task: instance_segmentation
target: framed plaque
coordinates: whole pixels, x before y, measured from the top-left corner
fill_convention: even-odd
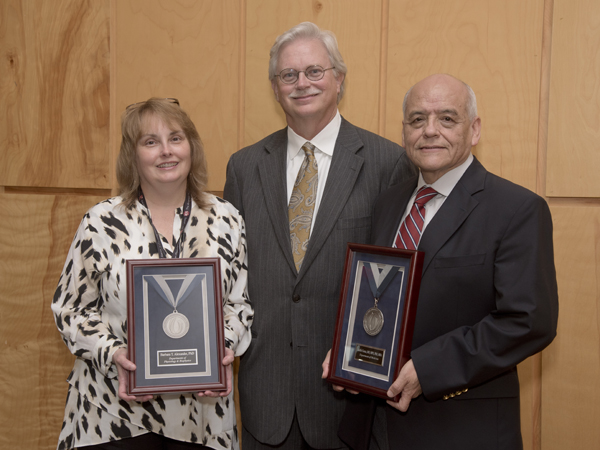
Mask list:
[[[128,343],[128,357],[137,367],[129,376],[128,393],[132,395],[155,394],[173,392],[226,391],[226,372],[222,362],[224,355],[224,331],[219,258],[182,258],[178,259],[147,259],[127,261]]]
[[[410,356],[422,269],[424,253],[416,251],[349,243],[348,247],[333,344],[330,357],[330,369],[328,379],[331,383],[388,400],[387,391]]]

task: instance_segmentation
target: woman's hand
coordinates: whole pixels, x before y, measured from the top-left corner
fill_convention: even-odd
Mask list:
[[[198,392],[198,397],[223,397],[227,396],[231,393],[233,384],[232,382],[233,378],[233,369],[232,364],[235,358],[234,353],[231,349],[225,347],[225,356],[223,359],[222,363],[226,368],[226,380],[227,390],[222,392],[204,391]]]
[[[135,364],[126,358],[126,349],[120,348],[113,354],[113,362],[117,368],[118,374],[118,382],[119,386],[118,390],[118,394],[120,398],[126,401],[133,401],[144,402],[152,399],[154,395],[135,396],[127,394],[128,380],[130,371],[134,371],[136,368]]]

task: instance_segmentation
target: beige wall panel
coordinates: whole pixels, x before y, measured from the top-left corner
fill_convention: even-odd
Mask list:
[[[85,211],[102,199],[98,197],[0,194],[0,208],[4,215],[0,228],[0,334],[0,383],[3,395],[0,404],[0,449],[56,449],[63,416],[67,389],[66,379],[72,367],[73,358],[62,341],[54,323],[50,305],[74,233]]]
[[[381,0],[299,0],[295,1],[263,0],[247,0],[245,128],[244,144],[249,145],[286,126],[285,117],[279,105],[275,100],[268,77],[269,51],[276,37],[288,29],[304,21],[314,22],[321,28],[333,31],[336,35],[340,50],[348,67],[345,96],[340,104],[340,111],[344,117],[356,125],[376,132],[378,128],[380,47],[381,33]]]
[[[55,0],[3,0],[0,4],[0,51],[3,60],[0,68],[0,184],[10,186],[61,187],[80,188],[106,188],[110,186],[109,161],[109,1]]]
[[[158,0],[120,0],[115,3],[116,28],[115,32],[116,46],[116,112],[114,120],[115,131],[119,136],[116,140],[120,145],[120,116],[127,105],[148,99],[153,96],[179,98],[182,107],[190,114],[204,143],[209,169],[209,190],[222,190],[225,179],[225,168],[229,155],[237,150],[239,113],[238,107],[240,76],[239,64],[240,50],[240,0],[167,2]]]
[[[600,183],[597,173],[600,162],[600,153],[597,148],[600,137],[600,3],[596,0],[554,0],[554,5],[550,91],[550,99],[546,195],[553,197],[600,197]]]
[[[542,409],[542,449],[547,450],[584,449],[600,449],[600,340],[600,208],[597,203],[593,205],[567,206],[555,206],[551,208],[554,222],[555,256],[559,285],[560,311],[557,337],[551,346],[543,352]]]
[[[402,102],[406,90],[417,81],[433,73],[449,73],[467,82],[478,96],[479,113],[483,121],[482,140],[475,150],[476,155],[488,170],[533,190],[536,186],[537,145],[543,6],[544,0],[469,1],[465,0],[450,0],[446,1],[426,0],[417,2],[406,0],[390,0],[389,13],[389,40],[387,81],[386,136],[395,141],[401,141]]]

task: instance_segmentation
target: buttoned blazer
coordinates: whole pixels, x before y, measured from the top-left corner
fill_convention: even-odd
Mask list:
[[[321,365],[332,342],[347,242],[365,243],[370,239],[371,213],[376,196],[391,185],[412,176],[414,169],[401,146],[354,126],[342,119],[324,192],[301,270],[297,272],[293,260],[289,233],[286,178],[287,129],[283,129],[234,154],[228,164],[224,196],[240,211],[246,222],[249,263],[249,296],[255,311],[250,348],[241,360],[238,382],[243,425],[259,441],[273,445],[281,443],[287,435],[295,412],[305,440],[312,446],[319,448],[334,448],[342,445],[337,436],[337,429],[344,407],[343,394],[335,393],[321,377]]]
[[[551,215],[546,202],[534,193],[490,173],[475,159],[424,231],[418,249],[425,254],[411,355],[424,395],[412,401],[407,413],[401,414],[389,407],[387,413],[390,444],[401,439],[404,449],[472,449],[520,448],[519,389],[516,364],[546,347],[555,338],[558,312],[558,299],[553,250]],[[374,208],[372,231],[374,245],[391,246],[403,215],[417,182],[416,178],[388,190],[379,197]]]

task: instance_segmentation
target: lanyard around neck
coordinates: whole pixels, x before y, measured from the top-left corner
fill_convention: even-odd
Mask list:
[[[191,195],[187,191],[183,207],[183,217],[181,221],[180,234],[173,251],[173,258],[180,258],[182,254],[184,235],[184,230],[188,222],[191,211]],[[162,244],[160,236],[152,221],[151,215],[149,214],[149,220],[154,232],[156,245],[160,258],[166,258],[167,256],[166,252]],[[140,186],[138,198],[139,202],[150,212],[149,208],[147,204],[142,190]]]

